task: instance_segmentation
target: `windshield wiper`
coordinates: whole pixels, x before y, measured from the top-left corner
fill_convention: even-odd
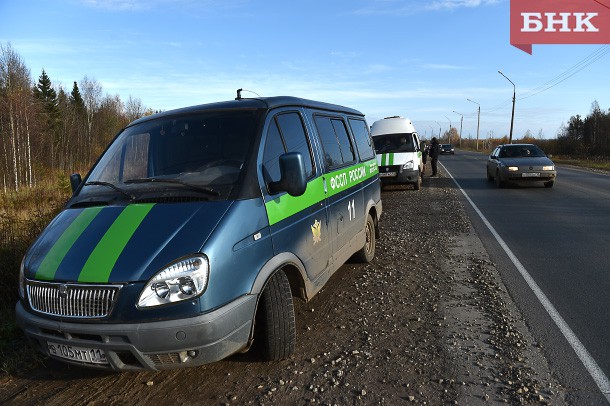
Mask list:
[[[131,200],[135,200],[135,196],[132,195],[123,190],[117,186],[111,183],[103,181],[89,181],[84,184],[84,186],[95,185],[103,186],[108,187],[116,191],[117,191],[127,197]]]
[[[132,179],[124,181],[125,184],[146,183],[153,183],[157,182],[162,183],[170,183],[182,185],[187,187],[193,190],[205,193],[209,195],[216,196],[220,196],[220,193],[214,189],[207,187],[199,186],[173,178],[158,178],[153,177],[149,178]]]

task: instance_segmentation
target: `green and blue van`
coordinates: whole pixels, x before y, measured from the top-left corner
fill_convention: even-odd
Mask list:
[[[239,93],[235,100],[172,110],[136,120],[120,132],[86,176],[71,175],[73,194],[61,213],[52,221],[25,254],[20,271],[20,299],[16,306],[17,322],[37,349],[56,359],[87,367],[116,370],[159,370],[194,366],[216,361],[254,347],[266,361],[288,358],[294,351],[296,334],[293,297],[308,301],[323,287],[335,271],[353,257],[365,262],[373,260],[382,207],[378,169],[368,127],[363,114],[351,108],[291,97],[244,99]]]

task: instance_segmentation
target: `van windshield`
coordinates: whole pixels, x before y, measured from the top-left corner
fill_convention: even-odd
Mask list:
[[[78,197],[91,197],[95,195],[112,193],[138,199],[159,196],[197,196],[207,199],[225,199],[238,187],[256,129],[257,115],[255,110],[217,111],[158,118],[129,127],[121,133],[101,158],[92,171]]]
[[[375,136],[373,139],[375,145],[375,149],[377,154],[389,153],[412,152],[416,151],[415,145],[413,143],[413,136],[410,134],[392,134]]]

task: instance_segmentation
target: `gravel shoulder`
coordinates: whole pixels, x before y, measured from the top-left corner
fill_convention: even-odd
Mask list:
[[[565,392],[552,377],[540,346],[532,338],[523,319],[507,293],[494,266],[472,228],[452,182],[441,173],[441,177],[425,179],[422,190],[394,187],[384,189],[382,195],[384,210],[375,260],[369,264],[348,263],[333,276],[325,288],[308,303],[295,302],[297,321],[297,349],[292,359],[274,363],[262,363],[251,353],[239,354],[217,363],[185,370],[154,373],[106,373],[73,367],[51,360],[45,361],[46,368],[10,376],[0,376],[0,404],[29,405],[63,405],[67,404],[110,405],[163,403],[176,404],[262,405],[269,404],[322,404],[326,405],[411,404],[441,405],[452,404],[565,404]]]

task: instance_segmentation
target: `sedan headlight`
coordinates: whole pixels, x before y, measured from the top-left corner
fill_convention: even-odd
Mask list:
[[[413,160],[410,160],[405,163],[402,168],[406,170],[413,169],[414,163],[413,165]]]
[[[513,172],[515,172],[519,170],[519,168],[515,166],[508,166],[508,171]]]
[[[209,262],[206,256],[202,255],[199,255],[181,260],[165,268],[159,272],[147,283],[139,297],[138,303],[138,307],[149,307],[167,304],[196,298],[204,292],[207,286],[209,275]]]
[[[543,169],[545,171],[550,171],[554,170],[554,166],[552,165],[550,166],[543,166],[542,170]]]

